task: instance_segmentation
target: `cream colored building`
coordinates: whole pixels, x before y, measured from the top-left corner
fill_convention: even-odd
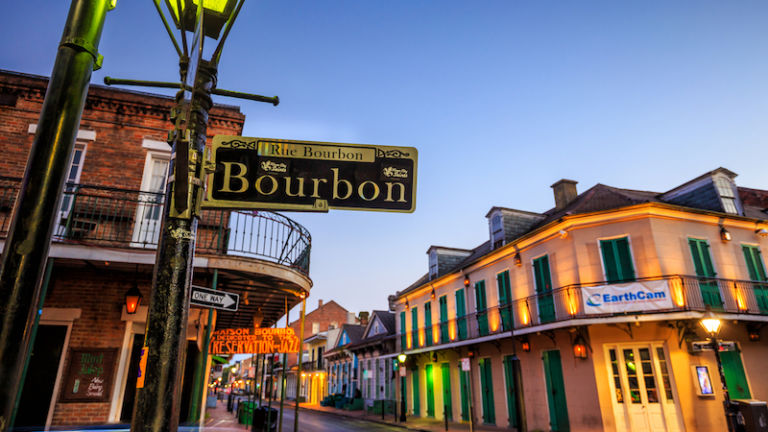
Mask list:
[[[722,320],[720,355],[731,399],[767,399],[768,377],[761,373],[768,351],[760,332],[768,318],[768,282],[761,250],[768,247],[768,191],[737,187],[733,173],[721,167],[664,193],[619,189],[599,184],[578,195],[574,181],[562,180],[553,185],[556,206],[542,214],[495,207],[487,214],[490,239],[472,251],[434,246],[429,249],[429,273],[395,296],[399,349],[407,354],[407,376],[402,378],[409,414],[458,421],[470,421],[506,427],[527,426],[528,430],[581,431],[726,431],[722,387],[714,351],[707,349],[708,336],[699,322],[709,312]],[[459,359],[471,357],[471,371],[461,371]]]

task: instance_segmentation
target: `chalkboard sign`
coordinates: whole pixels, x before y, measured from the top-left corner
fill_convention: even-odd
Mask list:
[[[114,374],[114,366],[117,353],[117,349],[70,349],[69,364],[65,378],[61,401],[66,402],[105,402],[111,399],[111,387]]]

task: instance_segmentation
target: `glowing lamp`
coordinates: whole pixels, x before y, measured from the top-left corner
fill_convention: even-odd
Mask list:
[[[463,282],[465,288],[468,288],[470,285],[470,280],[468,275],[466,275]]]
[[[753,342],[757,342],[760,341],[760,333],[759,329],[752,328],[748,330],[748,334],[749,340]]]
[[[133,283],[135,284],[126,292],[125,297],[125,302],[126,312],[129,314],[135,314],[137,310],[141,303],[142,295],[138,288],[137,284]]]
[[[221,30],[226,23],[230,18],[237,0],[165,0],[176,27],[184,31],[194,31],[198,9],[201,1],[203,5],[203,31],[204,35],[217,40]]]
[[[732,237],[731,233],[723,226],[721,226],[720,229],[720,236],[722,241],[725,242],[731,241]]]
[[[586,359],[587,357],[587,348],[586,346],[583,342],[579,341],[573,345],[574,357],[582,359]]]
[[[721,320],[716,317],[712,312],[708,312],[701,320],[700,322],[702,326],[707,332],[710,336],[715,337],[719,331],[721,326]]]
[[[406,354],[402,353],[397,356],[398,360],[401,364],[404,363],[405,363],[407,357]]]
[[[430,296],[431,296],[432,299],[435,299],[436,295],[434,287],[432,287]]]
[[[521,339],[521,346],[523,351],[525,352],[529,352],[531,351],[531,347],[530,342],[527,337],[523,337],[525,338]]]
[[[516,253],[513,259],[514,259],[514,264],[518,267],[522,266],[522,259],[519,252],[517,253]]]

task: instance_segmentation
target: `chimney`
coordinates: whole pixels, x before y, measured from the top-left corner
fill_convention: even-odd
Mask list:
[[[578,196],[576,185],[579,182],[572,180],[566,179],[562,179],[550,186],[554,190],[555,206],[555,210],[561,210],[573,201]]]
[[[366,326],[368,323],[369,316],[369,312],[365,311],[363,311],[359,313],[359,317],[360,325]]]
[[[316,308],[320,309],[323,305],[323,301],[322,299],[318,299],[318,307]]]

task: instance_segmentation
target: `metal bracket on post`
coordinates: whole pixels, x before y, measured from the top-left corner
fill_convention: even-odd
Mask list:
[[[62,41],[60,45],[74,48],[91,54],[94,60],[93,70],[98,70],[102,67],[103,59],[103,55],[99,54],[97,47],[86,38],[74,37],[65,37]]]

